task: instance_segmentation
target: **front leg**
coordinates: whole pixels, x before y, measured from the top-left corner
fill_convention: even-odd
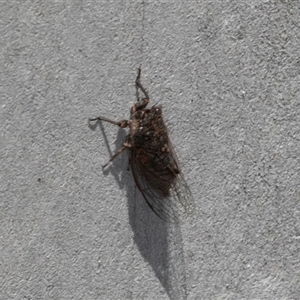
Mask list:
[[[99,116],[101,117],[93,118],[89,118],[89,122],[96,121],[103,121],[108,122],[112,124],[116,125],[122,128],[125,128],[129,126],[129,122],[131,121],[127,120],[115,121]]]

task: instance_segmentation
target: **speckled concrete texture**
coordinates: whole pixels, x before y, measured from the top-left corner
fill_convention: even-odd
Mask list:
[[[0,138],[0,299],[138,299],[224,299],[300,299],[300,59],[300,2],[291,0],[255,1],[117,1],[2,1],[0,13],[0,93],[1,97]],[[171,225],[159,220],[148,207],[136,187],[128,166],[127,154],[123,153],[103,171],[101,167],[122,144],[127,132],[107,123],[98,123],[93,128],[88,125],[88,118],[103,115],[114,120],[128,119],[131,105],[136,101],[135,80],[138,66],[142,68],[142,81],[150,96],[151,104],[160,103],[186,179],[194,196],[196,207],[194,217],[180,225]]]

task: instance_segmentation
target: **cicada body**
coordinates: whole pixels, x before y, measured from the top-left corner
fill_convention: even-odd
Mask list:
[[[193,212],[194,206],[193,197],[180,169],[177,158],[169,138],[167,128],[163,120],[161,107],[156,105],[148,109],[149,98],[147,93],[140,82],[140,76],[141,70],[139,69],[136,81],[137,87],[141,89],[146,97],[139,101],[132,106],[130,119],[117,122],[101,117],[89,119],[91,121],[100,120],[109,122],[123,128],[129,127],[129,133],[127,136],[122,148],[102,167],[104,167],[126,148],[129,149],[129,165],[138,188],[152,210],[162,219],[168,222],[178,222]]]

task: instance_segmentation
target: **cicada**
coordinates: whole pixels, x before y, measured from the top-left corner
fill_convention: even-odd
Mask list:
[[[141,69],[138,69],[138,74],[136,80],[136,86],[141,90],[145,97],[138,101],[131,107],[129,120],[114,121],[103,117],[92,118],[88,121],[105,121],[123,128],[129,127],[129,132],[122,147],[115,153],[103,167],[104,168],[125,149],[129,149],[129,165],[138,188],[154,213],[162,219],[168,222],[179,222],[193,212],[194,206],[193,197],[181,171],[178,161],[171,142],[169,138],[167,128],[163,120],[162,111],[161,106],[155,105],[148,109],[149,98],[148,94],[140,82]]]

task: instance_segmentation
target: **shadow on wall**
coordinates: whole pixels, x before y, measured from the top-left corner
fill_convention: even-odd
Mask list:
[[[134,194],[130,188],[127,191],[130,223],[134,233],[134,238],[140,252],[147,261],[148,261],[160,282],[171,299],[187,299],[186,282],[186,274],[182,241],[180,226],[177,224],[173,224],[167,223],[159,218],[149,207],[137,188],[135,188]]]

